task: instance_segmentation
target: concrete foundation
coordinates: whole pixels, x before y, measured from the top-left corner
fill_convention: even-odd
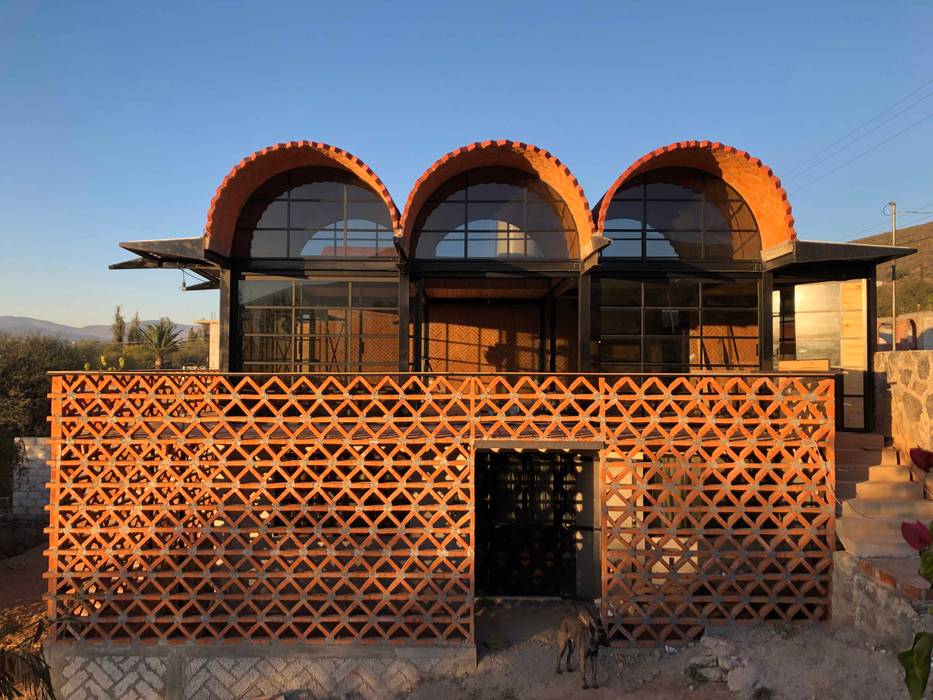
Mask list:
[[[475,646],[354,645],[244,644],[203,645],[122,645],[59,641],[47,644],[46,648],[57,696],[61,700],[147,700],[151,699],[246,700],[273,698],[285,695],[291,700],[345,696],[379,700],[405,696],[422,680],[459,676],[476,669]]]
[[[893,581],[886,582],[866,572],[861,559],[843,551],[836,551],[834,555],[832,597],[832,625],[848,627],[864,635],[865,641],[896,651],[900,651],[909,647],[915,632],[924,631],[933,632],[933,615],[928,614],[932,603],[908,588],[901,588]]]

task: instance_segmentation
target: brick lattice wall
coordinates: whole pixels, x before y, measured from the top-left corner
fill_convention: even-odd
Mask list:
[[[696,639],[707,625],[767,620],[814,621],[828,617],[834,527],[834,382],[826,376],[748,375],[609,376],[605,375],[351,376],[81,373],[53,376],[51,514],[49,559],[50,613],[83,617],[82,624],[57,626],[58,639],[200,641],[239,639],[354,644],[473,644],[474,510],[473,463],[475,444],[600,445],[603,612],[614,642],[641,645]]]

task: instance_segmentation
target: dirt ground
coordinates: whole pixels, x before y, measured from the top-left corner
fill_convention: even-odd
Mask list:
[[[630,698],[634,700],[695,698],[699,700],[746,698],[785,700],[902,700],[907,697],[903,684],[903,671],[891,652],[861,644],[844,631],[833,631],[828,624],[801,626],[754,626],[731,632],[716,632],[716,636],[729,639],[740,658],[757,669],[758,687],[753,693],[733,694],[724,682],[697,682],[685,674],[691,659],[708,651],[704,645],[696,643],[677,649],[632,652],[615,649],[600,650],[600,689],[582,690],[580,672],[556,674],[555,628],[564,614],[574,611],[570,603],[538,604],[508,602],[477,610],[478,668],[465,678],[421,684],[411,696],[419,700],[540,700],[576,698]]]
[[[507,602],[478,606],[476,622],[479,662],[475,671],[464,678],[424,683],[409,696],[418,700],[565,700],[572,698],[686,699],[707,700],[750,698],[757,700],[901,700],[907,697],[901,668],[890,650],[878,649],[844,630],[834,630],[827,624],[800,626],[760,625],[733,631],[716,631],[715,636],[727,639],[740,659],[755,668],[758,685],[754,693],[733,694],[724,682],[701,682],[686,673],[691,659],[709,652],[705,645],[696,643],[675,649],[637,651],[602,648],[600,658],[599,690],[582,690],[580,672],[556,674],[555,630],[561,619],[577,609],[570,602]],[[0,561],[0,626],[12,621],[23,631],[6,639],[9,644],[32,632],[46,610],[42,603],[44,560],[41,546],[13,558]]]
[[[42,554],[44,547],[39,546],[14,557],[0,560],[0,628],[8,631],[0,641],[0,648],[12,647],[33,636],[37,626],[46,614],[46,607],[41,598],[46,589],[45,580],[41,577],[46,568],[46,560]]]

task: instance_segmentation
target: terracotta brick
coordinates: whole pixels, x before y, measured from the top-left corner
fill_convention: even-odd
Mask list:
[[[526,143],[506,140],[490,140],[472,143],[446,154],[429,167],[413,186],[404,209],[401,222],[401,231],[404,249],[410,253],[414,223],[420,210],[432,192],[449,179],[468,170],[484,167],[501,167],[514,168],[534,175],[555,190],[567,205],[575,223],[579,238],[579,252],[581,258],[586,258],[593,249],[595,232],[593,219],[585,193],[569,169],[548,151]]]
[[[625,170],[597,203],[594,211],[598,234],[603,231],[611,199],[617,190],[632,177],[662,167],[689,167],[705,171],[720,178],[735,189],[745,200],[751,209],[759,226],[763,248],[768,248],[796,238],[791,207],[786,193],[779,180],[763,162],[746,152],[718,142],[700,141],[684,141],[671,144],[654,150],[640,158]]]
[[[245,202],[259,186],[274,176],[291,169],[301,167],[333,167],[347,171],[358,177],[381,197],[388,207],[395,235],[399,235],[399,212],[386,187],[374,172],[361,160],[343,149],[323,143],[307,141],[294,141],[274,145],[256,152],[245,158],[232,169],[219,186],[211,203],[204,232],[205,248],[221,255],[228,256],[232,249],[236,221]]]

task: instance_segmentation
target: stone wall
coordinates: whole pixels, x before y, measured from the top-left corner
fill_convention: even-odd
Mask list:
[[[422,681],[461,676],[476,669],[476,653],[474,645],[434,646],[356,645],[324,646],[286,644],[158,645],[129,644],[118,646],[59,641],[46,644],[46,652],[51,668],[56,697],[62,700],[181,700],[189,698],[212,700],[271,698],[312,698],[351,697],[366,700],[388,700],[405,697]]]
[[[875,385],[876,397],[876,432],[894,437],[894,446],[903,453],[913,447],[919,446],[933,451],[933,350],[913,351],[881,352],[875,354],[874,362],[876,377]]]
[[[17,438],[17,442],[24,451],[24,462],[14,472],[12,496],[11,515],[16,519],[47,520],[45,507],[49,502],[49,495],[46,485],[50,478],[50,469],[48,464],[50,443],[48,438],[38,437]]]
[[[835,551],[833,562],[832,611],[831,616],[833,626],[852,629],[864,635],[865,640],[892,650],[901,650],[909,646],[914,633],[922,631],[933,632],[933,616],[929,615],[930,601],[914,599],[909,595],[866,574],[859,563],[865,561],[843,551]]]

